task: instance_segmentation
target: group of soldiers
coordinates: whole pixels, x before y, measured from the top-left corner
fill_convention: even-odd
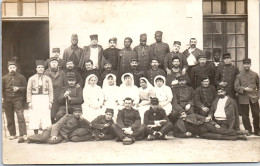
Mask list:
[[[72,141],[76,142],[81,141],[115,139],[128,145],[144,138],[148,140],[166,140],[168,132],[173,131],[173,137],[199,137],[208,139],[247,140],[246,136],[253,134],[260,136],[259,121],[259,79],[258,74],[250,70],[251,61],[248,57],[243,60],[243,70],[239,71],[237,67],[232,65],[230,52],[223,54],[221,62],[221,49],[213,49],[213,61],[209,62],[204,52],[196,47],[197,41],[194,37],[190,39],[190,46],[183,53],[179,52],[182,43],[174,40],[172,53],[167,43],[162,42],[162,31],[155,31],[155,38],[156,42],[148,47],[146,34],[140,34],[140,45],[131,48],[132,38],[126,37],[124,41],[125,47],[121,50],[116,48],[117,38],[109,38],[109,48],[104,50],[98,43],[98,35],[90,35],[91,44],[82,48],[78,47],[78,36],[74,33],[71,38],[71,46],[65,49],[61,60],[59,48],[53,48],[51,58],[46,60],[36,60],[36,74],[30,77],[27,84],[25,77],[17,71],[17,64],[13,61],[8,62],[8,74],[2,78],[3,102],[7,121],[7,125],[10,135],[10,140],[16,139],[14,112],[16,112],[18,121],[20,138],[17,142],[40,143],[49,143],[53,144],[63,142]],[[35,135],[27,137],[27,133],[23,110],[25,91],[29,110],[29,128],[34,131]],[[241,115],[245,130],[239,130],[239,115]],[[249,104],[251,108],[253,119],[253,130],[249,118]],[[44,130],[41,134],[37,133],[40,129]]]

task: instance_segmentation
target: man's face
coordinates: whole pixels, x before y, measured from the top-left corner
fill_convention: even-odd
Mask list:
[[[156,84],[158,87],[162,87],[164,83],[164,81],[159,79],[157,81],[156,79]]]
[[[50,62],[50,64],[51,68],[55,69],[58,68],[58,61],[54,60]]]
[[[74,117],[78,119],[79,119],[82,114],[82,112],[80,111],[74,111],[73,114]]]
[[[125,100],[124,103],[125,108],[127,109],[131,109],[132,107],[132,100]]]
[[[202,66],[206,66],[205,65],[207,61],[207,59],[205,58],[199,58],[198,60],[200,65]]]
[[[152,110],[157,110],[158,108],[158,103],[157,105],[155,104],[156,105],[152,104],[151,105]]]
[[[126,85],[131,85],[132,83],[132,78],[130,76],[126,76],[124,79]]]
[[[38,65],[36,68],[37,73],[39,74],[43,74],[44,70],[44,65]]]
[[[180,48],[180,45],[176,44],[174,44],[173,47],[173,51],[175,52],[179,52]]]
[[[146,46],[147,40],[143,40],[145,39],[141,40],[140,39],[140,43],[142,46]]]
[[[66,64],[66,68],[69,70],[71,70],[75,67],[74,66],[73,62],[68,62]]]
[[[152,60],[151,65],[153,69],[157,69],[159,65],[158,61],[156,60]]]
[[[178,83],[181,87],[182,86],[186,85],[187,81],[185,80],[179,80]]]
[[[222,98],[224,98],[226,94],[226,91],[221,89],[220,88],[217,92],[219,97]]]
[[[182,112],[180,116],[181,119],[184,120],[186,119],[187,115],[185,112]]]
[[[8,68],[9,73],[13,74],[16,73],[17,67],[14,65],[9,65]]]
[[[114,85],[114,80],[112,76],[111,76],[109,77],[108,78],[108,83],[110,86]]]
[[[89,62],[85,64],[86,70],[92,70],[93,68],[93,64],[90,63],[92,62]]]
[[[172,62],[173,67],[178,68],[180,64],[180,60],[178,59],[174,59]]]
[[[161,42],[162,40],[162,35],[160,34],[155,34],[155,38],[156,42]]]
[[[71,39],[72,46],[73,45],[77,45],[78,43],[78,38],[75,38]]]
[[[208,87],[210,82],[209,79],[204,79],[202,82],[202,86],[204,87]]]
[[[195,39],[191,39],[190,42],[190,47],[195,48],[196,48],[197,40]]]
[[[136,61],[132,61],[131,60],[130,65],[132,68],[137,68],[138,64],[138,62]]]
[[[115,48],[117,44],[115,41],[111,40],[109,43],[109,47],[111,48]]]
[[[250,70],[251,64],[249,63],[245,63],[244,65],[243,63],[244,68],[246,71]]]
[[[93,46],[96,46],[98,42],[98,39],[94,38],[96,39],[92,39],[91,42],[92,47]]]
[[[96,77],[92,77],[90,78],[88,83],[93,86],[97,84],[97,80]]]
[[[60,52],[58,51],[53,51],[52,53],[52,57],[56,57],[59,58],[60,54]]]
[[[215,52],[213,56],[215,61],[218,62],[220,61],[220,57],[221,57],[220,53],[216,52],[216,54]]]
[[[124,45],[127,49],[128,48],[131,46],[131,43],[129,39],[125,39],[124,41]]]
[[[231,59],[232,58],[228,57],[223,59],[225,65],[226,64],[231,64]]]
[[[105,114],[105,118],[107,121],[111,121],[113,117],[113,113],[108,112],[106,113]]]
[[[76,84],[76,81],[74,80],[68,80],[68,85],[72,87]]]
[[[104,68],[106,71],[110,71],[112,69],[112,65],[110,63],[106,63],[104,66]]]
[[[143,88],[147,88],[147,84],[144,80],[140,80],[140,86]]]

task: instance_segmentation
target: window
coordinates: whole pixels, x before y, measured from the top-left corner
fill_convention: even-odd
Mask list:
[[[234,64],[240,68],[243,60],[247,55],[247,1],[235,0],[204,0],[203,3],[203,49],[211,53],[209,59],[212,60],[212,52],[214,48],[220,48],[223,54],[227,52],[231,53],[231,57]]]

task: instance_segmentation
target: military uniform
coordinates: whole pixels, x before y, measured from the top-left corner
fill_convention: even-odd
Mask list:
[[[2,79],[2,93],[4,101],[3,106],[5,110],[5,112],[7,120],[7,127],[10,134],[10,136],[16,136],[15,117],[14,112],[16,112],[17,118],[18,119],[19,131],[20,136],[27,135],[26,129],[26,125],[24,117],[23,105],[25,92],[26,88],[26,80],[24,76],[18,73],[13,73],[15,74],[7,73]],[[15,92],[13,89],[15,87],[19,87],[19,90]],[[12,63],[8,62],[8,66],[11,65],[15,65]]]
[[[167,68],[168,69],[171,70],[173,66],[172,63],[172,58],[176,56],[179,58],[180,62],[180,67],[179,65],[180,69],[186,68],[185,69],[187,70],[188,69],[188,65],[187,60],[183,57],[182,53],[178,52],[171,52],[167,53],[164,59],[164,68],[165,72]]]
[[[214,62],[208,62],[208,65],[210,65],[212,69],[212,71],[210,81],[211,85],[213,85],[216,89],[217,87],[217,86],[215,82],[215,77],[217,69],[222,65],[223,65],[223,62],[216,62],[212,61]]]
[[[65,49],[63,55],[63,59],[65,62],[69,60],[71,60],[77,69],[79,65],[79,59],[80,61],[83,51],[83,49],[77,46],[73,46],[73,45]]]
[[[172,70],[170,75],[167,75],[166,78],[166,85],[170,87],[172,87],[172,82],[175,81],[177,85],[178,81],[178,78],[181,74],[182,76],[182,71],[180,68],[178,72],[176,72]],[[186,72],[184,76],[185,76],[187,81],[187,85],[191,84],[190,83],[190,78],[189,78],[187,73]]]
[[[104,50],[104,56],[105,60],[111,61],[110,62],[112,65],[112,70],[117,71],[118,65],[118,59],[120,58],[118,58],[120,50],[121,49],[115,48],[108,48]]]
[[[159,67],[162,69],[164,69],[164,59],[166,55],[166,54],[170,52],[169,45],[167,43],[161,42],[159,43],[154,43],[150,45],[152,54],[152,56],[158,58],[160,66],[159,64]]]
[[[119,59],[118,68],[119,78],[122,77],[120,76],[130,70],[131,67],[130,64],[131,59],[137,58],[137,55],[135,51],[134,52],[131,48],[127,49],[125,48],[120,51],[119,52]]]
[[[138,62],[139,60],[139,69],[142,71],[147,71],[150,67],[150,58],[152,55],[150,46],[144,45],[146,46],[142,46],[141,44],[137,46],[134,49],[135,53],[136,51]]]
[[[76,69],[68,70],[70,69],[65,69],[64,72],[66,76],[66,80],[68,80],[68,75],[73,74],[75,75],[76,83],[77,84],[81,87],[83,87],[83,80],[81,76],[77,70]]]
[[[202,107],[206,107],[210,109],[212,105],[213,102],[217,96],[217,92],[214,86],[210,85],[208,87],[204,87],[200,86],[195,90],[195,106],[197,114],[204,116],[207,116],[208,114],[208,112],[204,112],[202,109]]]
[[[138,87],[140,87],[140,78],[144,76],[144,71],[142,71],[139,69],[139,65],[138,68],[132,68],[126,73],[130,73],[133,74],[134,80],[134,85]]]
[[[213,74],[212,74],[213,72],[211,66],[210,66],[206,64],[205,66],[200,66],[199,64],[197,65],[191,69],[190,77],[191,81],[191,86],[195,89],[200,86],[204,76],[208,76],[211,81],[213,79],[211,79]]]
[[[58,61],[58,65],[59,69],[65,69],[66,68],[65,63],[65,61],[64,60],[59,58]],[[44,64],[44,68],[46,69],[50,69],[50,66],[51,58],[49,59],[47,59]]]
[[[97,140],[107,140],[114,139],[115,137],[112,131],[111,126],[107,127],[103,126],[108,123],[111,125],[115,123],[114,122],[113,119],[109,121],[107,119],[106,121],[105,115],[100,115],[91,122],[93,130],[93,132]],[[103,135],[101,138],[100,135]]]
[[[145,74],[145,76],[152,85],[154,86],[154,78],[159,75],[161,75],[165,77],[166,77],[166,75],[165,71],[159,68],[155,70],[151,68],[151,69],[148,70]]]

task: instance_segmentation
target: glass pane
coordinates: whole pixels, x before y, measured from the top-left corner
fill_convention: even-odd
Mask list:
[[[18,15],[17,10],[17,3],[6,3],[6,16],[17,16]]]
[[[237,41],[237,47],[245,47],[245,35],[237,35],[236,41],[237,39],[236,43]]]
[[[205,48],[207,49],[203,49],[203,50],[205,53],[207,60],[212,60],[212,56],[211,53],[212,55],[211,51],[212,53],[211,49]]]
[[[237,1],[236,4],[236,13],[239,14],[244,14],[245,12],[245,8],[244,4],[245,6],[244,1]]]
[[[35,3],[23,3],[23,16],[35,16]]]
[[[203,44],[204,42],[204,47],[210,47],[211,49],[212,45],[212,39],[211,35],[204,35]]]
[[[221,22],[213,22],[212,26],[212,30],[214,34],[221,34],[222,33],[221,30]]]
[[[231,58],[233,62],[235,59],[235,48],[229,48],[228,47],[227,52],[231,54]]]
[[[37,9],[36,7],[37,11],[37,16],[48,16],[48,3],[42,3],[44,2],[40,3],[37,3],[36,5]]]
[[[235,22],[227,22],[227,34],[235,34]]]
[[[212,22],[203,22],[203,33],[206,34],[211,34],[212,30],[212,26],[211,28]]]
[[[237,48],[237,60],[243,60],[245,57],[245,48]]]
[[[227,47],[235,47],[235,35],[227,35]]]
[[[203,14],[211,14],[211,2],[203,2]]]
[[[239,34],[245,34],[245,22],[236,22],[236,33]]]
[[[240,71],[244,69],[243,64],[243,63],[239,61],[239,62],[236,63],[237,66],[239,70]]]
[[[235,12],[235,1],[228,1],[226,2],[227,6],[226,5],[227,9],[226,10],[228,14],[234,14]]]
[[[222,41],[222,35],[213,35],[213,47],[221,47]]]
[[[221,12],[221,2],[219,1],[213,1],[213,13],[216,14],[220,14]]]

